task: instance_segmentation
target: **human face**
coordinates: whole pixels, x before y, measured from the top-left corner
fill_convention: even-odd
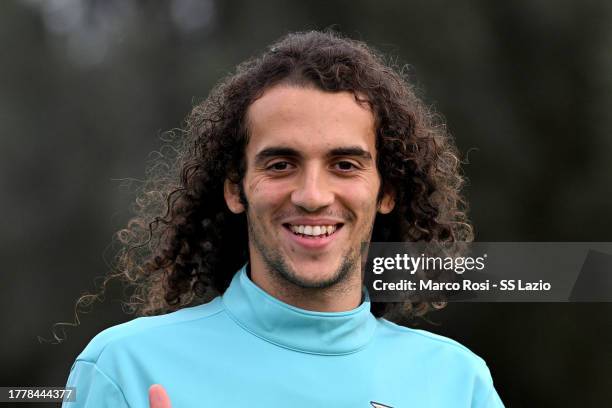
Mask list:
[[[269,89],[248,108],[247,117],[250,136],[245,151],[246,171],[243,183],[246,198],[251,271],[265,271],[269,278],[280,280],[305,288],[321,288],[330,287],[350,277],[359,276],[359,258],[361,242],[369,241],[376,212],[387,213],[394,207],[390,194],[384,194],[381,202],[377,200],[381,182],[376,166],[375,123],[373,114],[367,107],[356,102],[353,94],[348,92],[331,93],[308,87],[279,85]],[[236,186],[226,181],[225,197],[229,207],[235,214],[244,211]]]

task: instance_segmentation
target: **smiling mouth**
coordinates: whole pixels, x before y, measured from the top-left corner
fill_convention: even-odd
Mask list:
[[[301,225],[289,224],[283,224],[283,226],[295,235],[306,238],[314,239],[326,237],[330,236],[334,234],[340,229],[342,228],[343,224],[341,223],[329,225]]]

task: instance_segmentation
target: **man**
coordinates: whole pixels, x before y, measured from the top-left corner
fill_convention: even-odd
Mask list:
[[[103,331],[91,341],[72,367],[68,385],[77,387],[77,406],[94,407],[282,407],[502,407],[485,363],[464,347],[451,340],[422,331],[400,327],[383,318],[424,314],[429,304],[371,304],[360,273],[362,241],[456,241],[472,239],[462,206],[458,162],[453,143],[401,76],[364,44],[329,33],[309,32],[288,35],[262,55],[239,66],[235,74],[226,78],[188,118],[186,136],[175,147],[180,153],[170,165],[181,178],[178,184],[165,174],[152,175],[138,202],[138,216],[118,235],[126,247],[119,259],[120,274],[135,286],[133,304],[144,317]]]

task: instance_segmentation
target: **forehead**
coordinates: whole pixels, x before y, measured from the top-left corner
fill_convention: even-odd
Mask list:
[[[263,95],[250,106],[247,112],[247,124],[250,136],[247,148],[247,157],[263,149],[274,146],[291,147],[307,154],[323,153],[327,150],[348,145],[360,147],[375,156],[375,119],[370,109],[364,104],[358,103],[351,92],[326,92],[310,87],[302,87],[286,85],[277,85],[265,91]]]

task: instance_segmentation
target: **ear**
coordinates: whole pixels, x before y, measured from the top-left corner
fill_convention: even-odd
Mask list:
[[[384,186],[384,192],[382,196],[378,205],[378,212],[382,214],[387,214],[391,212],[394,208],[395,204],[395,197],[396,195],[394,189],[388,186]]]
[[[245,211],[244,205],[241,203],[239,186],[228,179],[226,179],[224,183],[224,198],[227,205],[229,209],[232,213],[237,214],[241,213]]]

